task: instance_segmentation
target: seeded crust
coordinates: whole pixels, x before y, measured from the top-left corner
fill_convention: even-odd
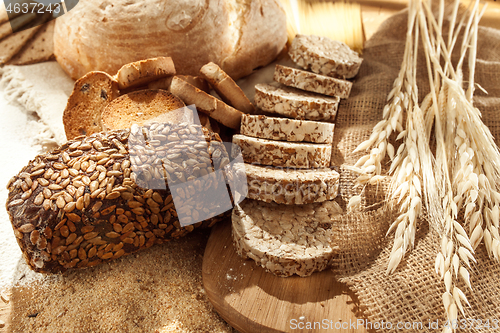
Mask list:
[[[255,110],[253,105],[241,89],[230,76],[225,73],[217,64],[211,62],[201,67],[200,72],[201,76],[207,80],[224,102],[243,112],[252,114]]]
[[[237,253],[244,258],[250,258],[269,272],[281,277],[286,277],[296,274],[303,277],[309,276],[316,271],[321,271],[327,268],[334,254],[334,249],[330,246],[331,228],[330,222],[333,216],[342,212],[337,203],[333,201],[304,205],[281,205],[273,203],[268,203],[247,199],[235,207],[232,214],[232,232],[233,240]]]
[[[141,86],[168,76],[172,76],[176,74],[174,63],[170,57],[157,57],[130,63],[125,65],[117,72],[116,77],[120,89],[129,88],[135,86]]]
[[[135,124],[142,126],[153,121],[158,122],[170,123],[193,122],[192,113],[190,119],[181,112],[171,112],[185,106],[185,104],[180,99],[169,92],[164,90],[152,90],[148,89],[129,93],[121,96],[115,99],[106,105],[102,113],[102,126],[105,131],[130,128],[131,124]]]
[[[331,144],[333,141],[334,124],[330,123],[282,118],[270,117],[262,115],[247,115],[243,115],[240,130],[241,134],[258,138],[282,141],[297,142],[327,143]]]
[[[279,114],[290,118],[299,119],[333,121],[336,115],[340,98],[321,95],[304,91],[274,82],[269,84],[257,84],[255,87],[255,94],[254,101],[257,107],[270,113]]]
[[[289,54],[292,60],[298,65],[305,69],[310,70],[316,73],[336,77],[351,78],[357,75],[362,62],[362,58],[360,58],[358,53],[350,49],[345,43],[338,41],[334,41],[326,37],[322,37],[311,35],[302,35],[298,34],[293,40],[289,49]]]
[[[98,133],[85,137],[76,138],[50,153],[39,155],[10,180],[7,186],[9,193],[6,205],[18,243],[29,266],[35,271],[45,273],[63,271],[70,268],[81,268],[93,266],[184,235],[199,227],[212,225],[220,219],[221,215],[182,228],[174,205],[169,185],[194,180],[197,188],[177,189],[177,195],[184,199],[181,207],[188,211],[192,219],[199,217],[199,209],[214,211],[219,207],[197,207],[191,198],[202,189],[226,186],[222,175],[212,171],[220,169],[230,162],[219,136],[198,125],[187,125],[153,124],[142,128],[133,125],[132,129]]]
[[[188,105],[195,104],[196,109],[205,113],[222,124],[233,129],[239,129],[241,121],[242,112],[230,106],[183,80],[174,76],[170,87],[170,91],[184,101]]]
[[[260,165],[237,163],[235,167],[236,172],[245,172],[248,184],[248,198],[267,202],[273,202],[290,205],[297,204],[306,204],[325,201],[334,199],[338,195],[339,179],[339,174],[335,171],[328,168],[322,169],[289,169],[259,166]]]
[[[352,82],[345,80],[339,79],[302,70],[280,65],[276,65],[274,76],[274,80],[287,86],[330,96],[337,96],[341,98],[348,98],[352,87]]]
[[[240,150],[245,163],[251,163],[282,167],[305,168],[325,168],[330,166],[332,144],[295,143],[255,138],[243,135],[233,135],[232,157],[239,156]]]
[[[68,100],[68,102],[63,114],[63,122],[67,139],[72,140],[77,137],[83,135],[89,135],[99,132],[103,130],[102,125],[101,116],[104,109],[110,102],[119,96],[118,84],[113,77],[103,72],[90,72],[75,82],[74,89]]]

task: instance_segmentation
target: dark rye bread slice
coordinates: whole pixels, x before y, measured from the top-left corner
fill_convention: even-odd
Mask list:
[[[198,125],[187,125],[153,124],[142,128],[136,126],[131,129],[97,133],[70,141],[53,151],[39,155],[27,164],[7,185],[9,193],[6,205],[17,241],[30,268],[38,272],[52,273],[72,268],[90,267],[187,234],[196,228],[209,227],[229,214],[221,200],[206,200],[192,208],[190,202],[200,202],[199,196],[211,195],[215,191],[229,191],[221,171],[229,162],[228,154],[219,136]],[[176,196],[181,186],[174,192],[172,186],[181,184],[191,177],[195,178],[196,191],[184,190],[178,202]],[[152,153],[153,159],[142,159],[145,150]],[[190,217],[185,217],[184,210],[190,211]]]
[[[151,122],[174,123],[188,122],[192,123],[192,117],[186,115],[190,110],[175,112],[174,111],[184,107],[185,105],[182,100],[165,90],[151,90],[147,89],[133,92],[120,96],[109,103],[104,109],[102,113],[102,126],[105,131],[129,128],[133,123],[142,126]]]
[[[42,26],[32,39],[27,42],[25,46],[7,63],[13,65],[24,65],[42,62],[52,60],[55,58],[54,53],[54,47],[53,40],[55,20],[52,20]]]
[[[201,90],[181,79],[176,77],[174,77],[171,84],[170,89],[172,93],[180,98],[188,105],[194,104],[198,110],[203,112],[227,127],[234,129],[239,129],[243,113]]]
[[[245,113],[253,114],[255,110],[253,105],[241,89],[232,78],[221,69],[217,64],[211,62],[201,67],[200,72],[201,76],[207,80],[224,102]]]
[[[156,57],[127,64],[120,68],[116,75],[116,79],[120,89],[124,89],[132,87],[137,87],[146,85],[151,82],[176,74],[174,63],[170,57]]]
[[[102,131],[102,125],[101,116],[104,109],[110,102],[119,96],[118,84],[114,78],[105,72],[90,72],[75,82],[74,88],[63,114],[63,122],[67,139],[70,140],[82,135],[88,135]]]

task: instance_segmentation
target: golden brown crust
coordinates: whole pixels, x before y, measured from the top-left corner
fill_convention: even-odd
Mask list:
[[[171,76],[176,74],[174,63],[170,57],[156,57],[127,64],[120,68],[116,75],[116,79],[119,87],[121,89],[146,85],[151,82],[167,77]]]
[[[210,61],[219,64],[234,80],[249,74],[257,67],[266,65],[274,59],[286,43],[286,19],[284,11],[277,0],[232,0],[214,1],[193,0],[187,6],[185,2],[177,0],[141,0],[131,3],[127,0],[104,2],[97,0],[81,1],[73,10],[57,19],[54,44],[56,58],[63,68],[72,78],[77,79],[91,71],[104,71],[113,75],[125,64],[144,59],[161,56],[171,56],[176,66],[177,73],[185,75],[197,75],[200,68]]]

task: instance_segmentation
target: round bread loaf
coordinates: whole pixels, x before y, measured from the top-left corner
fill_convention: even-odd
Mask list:
[[[230,212],[219,201],[203,202],[201,206],[199,196],[209,190],[211,196],[218,191],[228,191],[223,174],[219,170],[229,163],[228,155],[218,135],[198,125],[181,124],[177,125],[156,123],[142,127],[134,126],[130,129],[96,133],[90,136],[76,138],[51,152],[38,156],[7,184],[9,195],[6,205],[18,243],[28,264],[33,270],[44,273],[63,271],[69,268],[81,268],[93,266],[184,235],[199,227],[212,225]]]
[[[278,0],[224,0],[220,2],[211,0],[193,0],[188,2],[176,0],[123,0],[109,1],[87,0],[80,1],[76,7],[57,20],[54,38],[54,50],[57,60],[64,70],[74,79],[78,79],[90,71],[103,71],[113,75],[125,64],[144,59],[161,56],[170,56],[173,60],[178,74],[198,75],[201,67],[210,61],[217,64],[235,80],[249,74],[257,67],[267,65],[278,55],[287,41],[286,18],[284,11]]]

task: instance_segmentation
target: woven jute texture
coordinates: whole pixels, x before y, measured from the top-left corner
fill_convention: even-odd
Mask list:
[[[440,235],[429,226],[429,221],[424,217],[419,219],[415,247],[403,260],[394,274],[386,275],[386,269],[394,235],[385,236],[388,228],[397,215],[387,205],[385,199],[386,186],[370,186],[363,194],[365,209],[361,212],[342,215],[335,221],[333,243],[340,245],[340,252],[334,261],[334,269],[340,280],[348,284],[359,298],[361,308],[368,321],[375,323],[390,322],[393,326],[392,330],[385,327],[375,331],[386,332],[440,332],[446,320],[442,303],[444,285],[434,270],[435,257],[440,246]],[[363,56],[364,60],[351,92],[350,98],[343,101],[337,116],[334,143],[333,164],[340,166],[341,176],[340,198],[345,206],[351,196],[358,193],[353,189],[353,182],[356,176],[345,169],[345,165],[354,165],[361,154],[351,154],[357,145],[368,138],[372,129],[382,118],[382,112],[388,94],[399,71],[403,57],[407,20],[407,13],[403,11],[388,19],[366,44]],[[471,308],[466,307],[465,318],[490,322],[490,328],[468,322],[465,329],[459,329],[458,332],[495,332],[495,320],[500,320],[500,265],[489,258],[482,243],[474,254],[478,262],[471,271],[472,293],[463,284],[458,286],[467,293]],[[488,95],[477,89],[474,104],[482,112],[483,120],[496,138],[500,138],[500,31],[481,27],[479,34],[476,75],[476,82],[487,90]],[[418,77],[419,95],[421,99],[429,92],[428,79],[423,55],[419,54]],[[413,329],[397,330],[396,324],[412,322]],[[439,329],[433,325],[438,320]]]

